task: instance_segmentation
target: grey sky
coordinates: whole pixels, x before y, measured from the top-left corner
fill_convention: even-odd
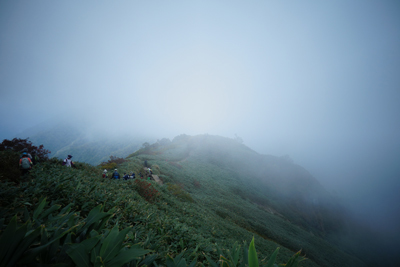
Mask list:
[[[232,137],[236,134],[244,139],[246,145],[261,153],[280,156],[288,153],[295,162],[303,166],[325,185],[341,194],[355,198],[377,200],[370,206],[378,211],[387,203],[382,200],[385,196],[396,204],[390,206],[393,214],[400,214],[398,193],[400,189],[398,164],[400,160],[400,3],[396,1],[84,1],[0,1],[0,138],[11,138],[16,133],[59,114],[70,113],[72,117],[86,116],[97,126],[106,130],[135,132],[145,128],[152,131],[157,138],[170,137],[183,133],[192,135],[206,133]],[[360,213],[368,212],[361,208]]]

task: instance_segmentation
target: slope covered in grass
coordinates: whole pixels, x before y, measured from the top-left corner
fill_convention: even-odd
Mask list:
[[[211,265],[207,258],[216,263],[222,254],[228,259],[235,242],[246,248],[254,235],[259,259],[265,260],[280,246],[277,263],[285,263],[299,249],[309,259],[301,262],[301,266],[366,266],[360,260],[328,242],[326,236],[342,230],[341,226],[331,226],[330,218],[343,222],[338,215],[341,209],[305,170],[285,159],[259,155],[245,146],[230,139],[206,135],[193,137],[180,136],[169,142],[165,140],[142,149],[130,155],[118,168],[120,173],[133,171],[137,174],[144,173],[143,166],[145,161],[163,181],[163,185],[138,179],[134,180],[110,180],[101,178],[102,168],[78,163],[76,169],[66,168],[57,160],[40,163],[31,171],[31,177],[15,185],[2,180],[0,197],[2,220],[0,231],[4,230],[15,214],[21,223],[34,216],[36,209],[45,197],[49,206],[70,207],[83,221],[77,221],[77,235],[93,210],[100,205],[110,216],[103,228],[97,231],[105,236],[116,225],[121,229],[131,228],[124,241],[127,246],[136,246],[151,251],[140,259],[148,265],[166,265],[169,258],[176,258],[183,251],[187,263],[194,261],[198,264]],[[68,234],[58,240],[60,248],[45,252],[54,254],[53,258],[73,265],[70,258],[61,255],[63,246],[70,247]],[[241,255],[240,262],[244,265],[245,248]]]

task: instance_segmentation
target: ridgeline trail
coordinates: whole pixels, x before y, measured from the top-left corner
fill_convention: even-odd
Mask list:
[[[159,177],[157,176],[159,175],[152,175],[152,177],[154,180],[155,181],[159,184],[162,185],[163,184]],[[142,168],[146,171],[148,171],[148,168],[146,167]]]

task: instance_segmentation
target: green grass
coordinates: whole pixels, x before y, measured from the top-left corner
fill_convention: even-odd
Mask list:
[[[222,259],[221,254],[226,260],[240,244],[244,250],[254,236],[260,265],[266,265],[269,258],[280,246],[275,262],[286,263],[298,250],[309,259],[301,262],[300,266],[365,266],[361,261],[341,250],[324,239],[324,233],[309,225],[302,212],[292,211],[293,206],[282,202],[283,196],[273,188],[261,183],[257,173],[251,173],[242,166],[252,168],[253,164],[259,164],[250,150],[241,145],[233,146],[227,141],[204,136],[202,140],[185,138],[166,145],[153,148],[152,153],[134,153],[123,163],[118,166],[119,173],[135,171],[137,178],[140,171],[144,174],[143,165],[144,159],[164,181],[164,186],[151,181],[151,186],[160,193],[156,201],[149,202],[136,191],[134,181],[112,180],[101,178],[102,168],[83,164],[77,164],[77,169],[63,167],[58,160],[38,164],[31,173],[31,178],[17,185],[2,181],[0,185],[0,213],[3,219],[0,228],[2,234],[13,217],[17,213],[17,221],[23,223],[36,209],[45,197],[50,205],[68,206],[85,221],[93,210],[101,204],[105,212],[113,213],[99,233],[99,238],[106,238],[109,231],[116,226],[122,231],[129,228],[123,246],[136,246],[149,251],[141,260],[163,265],[179,263],[183,258],[187,264],[195,261],[199,265],[212,265]],[[215,147],[216,152],[208,146],[203,146],[204,139],[211,140],[211,147]],[[240,253],[238,262],[245,263],[245,252]],[[247,161],[237,155],[228,156],[240,152],[252,162]],[[289,215],[302,218],[292,222]],[[224,150],[220,143],[229,148]]]

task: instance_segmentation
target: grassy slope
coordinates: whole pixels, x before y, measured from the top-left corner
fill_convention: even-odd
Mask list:
[[[55,161],[38,165],[31,174],[36,178],[15,187],[8,184],[2,184],[1,205],[1,214],[7,219],[25,207],[30,208],[28,202],[34,206],[43,195],[55,203],[66,205],[74,201],[74,208],[84,216],[92,208],[102,202],[108,209],[118,207],[115,217],[109,221],[110,227],[118,221],[122,227],[134,226],[136,241],[145,247],[155,250],[161,259],[168,255],[175,255],[186,248],[189,259],[196,258],[205,263],[203,253],[211,256],[214,260],[218,259],[217,247],[230,248],[234,242],[250,241],[252,236],[256,236],[256,246],[260,260],[271,254],[277,246],[281,247],[277,262],[285,262],[297,250],[302,249],[310,259],[304,262],[301,266],[365,266],[362,262],[326,242],[322,237],[312,233],[303,227],[290,222],[280,211],[279,199],[273,196],[268,203],[268,197],[259,205],[251,197],[254,189],[237,169],[228,163],[216,162],[213,157],[204,157],[204,150],[199,151],[185,140],[178,140],[171,144],[153,149],[152,155],[137,153],[118,167],[121,173],[131,171],[142,172],[143,161],[147,160],[154,170],[164,181],[173,184],[179,184],[185,189],[176,195],[166,187],[151,183],[160,193],[159,201],[152,203],[147,202],[134,190],[133,181],[113,181],[100,178],[101,169],[80,164],[79,169],[67,169]],[[246,149],[244,154],[253,152]]]
[[[260,251],[267,256],[276,246],[281,245],[288,249],[286,253],[281,253],[282,258],[289,255],[289,250],[294,251],[302,249],[308,257],[323,266],[364,266],[362,262],[331,245],[321,237],[301,227],[308,222],[296,225],[288,220],[287,216],[279,215],[279,210],[289,213],[281,203],[275,203],[283,199],[265,197],[261,198],[264,205],[257,205],[254,201],[254,188],[261,185],[257,176],[251,183],[246,177],[254,175],[245,168],[240,173],[236,160],[244,160],[241,156],[237,158],[231,157],[243,152],[246,158],[255,153],[242,145],[235,146],[231,140],[225,138],[222,140],[218,137],[205,137],[210,140],[214,151],[216,143],[227,142],[227,146],[217,147],[218,151],[225,155],[225,159],[219,155],[212,157],[213,152],[208,149],[209,142],[204,142],[204,135],[176,141],[169,145],[152,149],[153,155],[140,155],[131,159],[147,160],[149,164],[159,166],[161,176],[166,181],[182,185],[185,190],[190,193],[196,204],[190,204],[195,217],[197,213],[196,209],[201,208],[203,214],[207,214],[205,229],[200,231],[215,233],[215,238],[227,245],[235,240],[249,240],[248,236],[255,233],[263,238],[258,239]],[[296,216],[296,211],[289,215]],[[199,189],[195,184],[201,184]],[[241,197],[237,194],[239,188]],[[268,208],[264,203],[269,203]],[[317,184],[315,188],[320,189]],[[225,239],[229,240],[226,244]]]

